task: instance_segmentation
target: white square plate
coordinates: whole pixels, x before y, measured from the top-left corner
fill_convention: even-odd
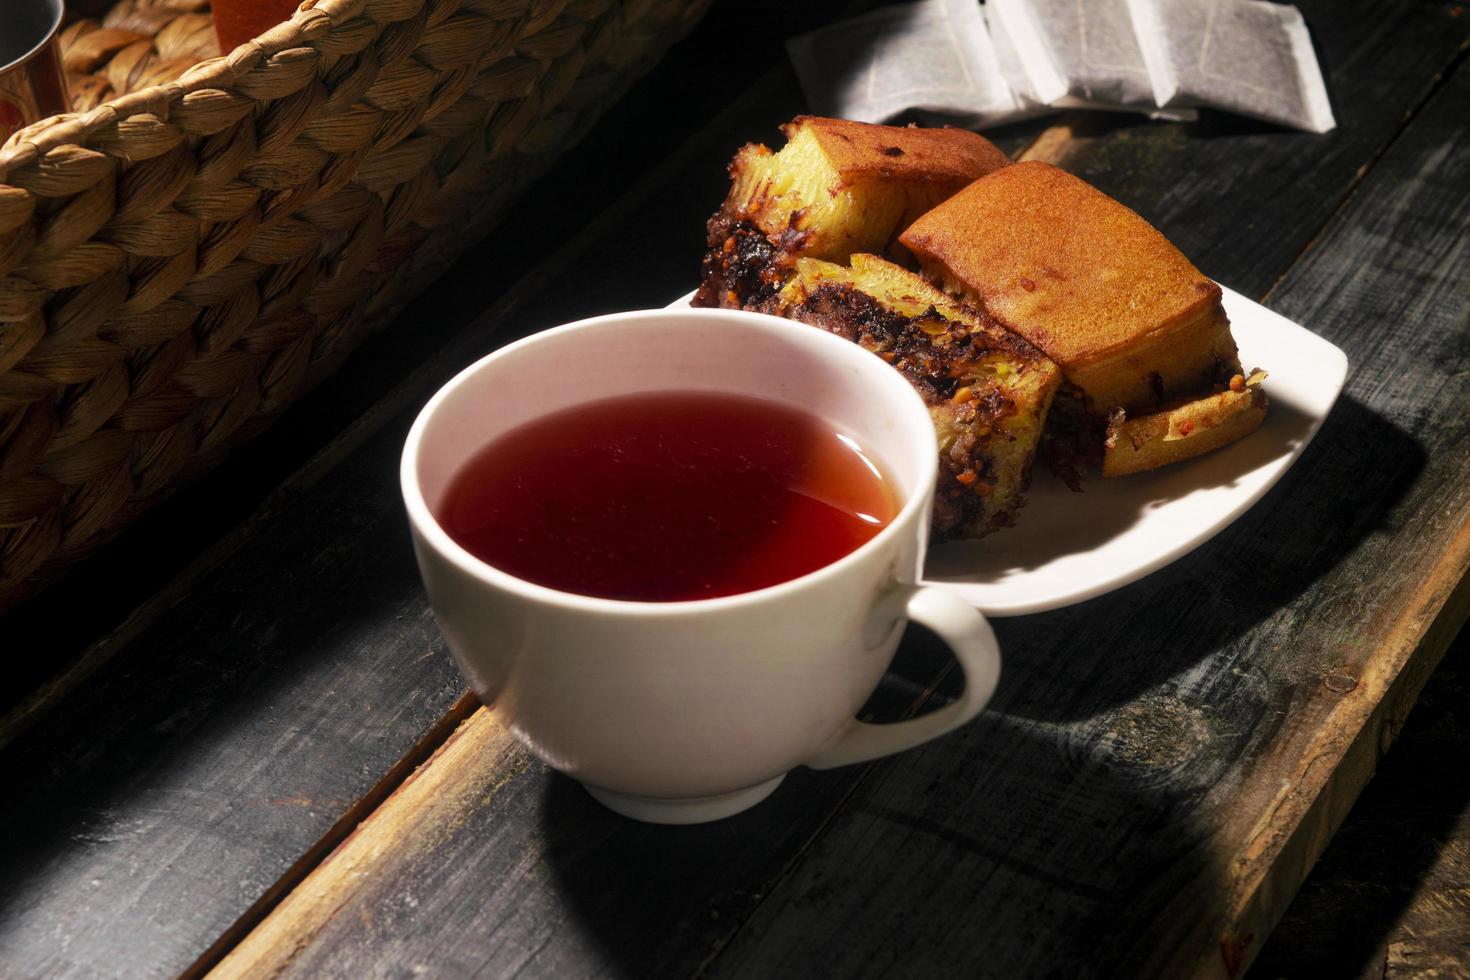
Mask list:
[[[1260,430],[1218,452],[1153,472],[1109,480],[1094,476],[1077,495],[1039,466],[1016,525],[976,541],[947,543],[930,549],[923,581],[955,591],[988,616],[1008,616],[1042,612],[1071,605],[1127,585],[1183,556],[1221,531],[1265,495],[1304,451],[1340,394],[1349,364],[1342,349],[1226,287],[1222,297],[1245,369],[1266,369],[1270,410]],[[688,305],[689,295],[671,305]]]

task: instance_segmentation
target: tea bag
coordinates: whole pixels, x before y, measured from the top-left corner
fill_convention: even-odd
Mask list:
[[[813,113],[868,122],[883,122],[909,110],[966,125],[989,125],[1038,111],[1038,106],[1015,95],[1002,75],[977,0],[925,0],[915,3],[889,7],[788,40],[788,51]]]
[[[1104,0],[1096,5],[1054,0],[989,0],[985,5],[986,19],[1002,73],[1013,90],[1026,101],[1062,108],[1089,108],[1143,112],[1154,118],[1192,121],[1198,114],[1189,108],[1162,109],[1158,82],[1134,35],[1127,0]]]
[[[1002,0],[990,0],[994,20],[1000,21],[1028,71],[1042,102],[1060,106],[1105,104],[1112,107],[1154,108],[1164,103],[1156,97],[1153,80],[1134,34],[1127,0]]]
[[[1065,96],[1066,88],[1054,70],[1049,52],[1035,33],[1034,24],[1028,20],[1022,5],[1008,0],[991,0],[983,6],[985,20],[1000,72],[1012,91],[1024,102],[1038,106],[1045,106]],[[1024,39],[1018,43],[1018,34]]]
[[[1155,78],[1160,105],[1188,105],[1217,108],[1310,132],[1325,133],[1336,127],[1322,76],[1302,15],[1295,7],[1256,0],[1128,0],[1141,49]]]

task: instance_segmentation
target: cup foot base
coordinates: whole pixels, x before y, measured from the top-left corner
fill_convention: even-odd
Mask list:
[[[661,824],[693,824],[719,820],[739,813],[759,803],[772,793],[784,778],[783,774],[761,784],[717,795],[686,798],[655,798],[618,793],[586,784],[582,784],[596,800],[615,812],[635,820]]]

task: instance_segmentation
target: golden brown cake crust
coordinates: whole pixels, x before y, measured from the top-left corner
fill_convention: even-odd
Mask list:
[[[983,137],[965,130],[946,128],[897,127],[810,116],[800,116],[781,128],[788,138],[800,127],[808,127],[826,157],[840,175],[846,179],[874,176],[898,180],[929,181],[962,186],[986,174],[1007,166],[1010,162],[1004,153]]]
[[[1001,168],[978,180],[918,219],[899,238],[920,260],[926,272],[948,286],[958,286],[1009,327],[1028,339],[1070,371],[1124,350],[1148,337],[1199,319],[1220,302],[1220,288],[1200,273],[1165,237],[1135,213],[1078,178],[1048,164],[1032,161]]]
[[[854,252],[886,253],[901,229],[944,198],[1010,161],[999,149],[979,135],[961,129],[896,127],[801,115],[781,127],[789,142],[779,153],[759,144],[745,144],[730,162],[731,190],[707,226],[707,246],[694,305],[762,309],[790,275],[794,260],[804,255],[844,262]]]
[[[1269,402],[1260,384],[1266,374],[1258,369],[1248,378],[1237,374],[1224,389],[1140,418],[1127,418],[1121,413],[1110,421],[1104,447],[1103,476],[1114,477],[1144,471],[1198,456],[1238,440],[1258,428],[1264,420]]]

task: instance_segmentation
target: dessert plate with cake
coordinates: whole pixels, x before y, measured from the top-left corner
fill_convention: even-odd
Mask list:
[[[709,223],[700,288],[677,303],[747,309],[798,320],[847,338],[884,358],[924,396],[939,437],[938,474],[926,582],[952,587],[988,615],[1016,615],[1060,608],[1129,584],[1209,540],[1263,496],[1303,451],[1340,393],[1348,369],[1344,352],[1304,328],[1209,280],[1159,232],[1122,204],[1061,169],[1039,162],[1012,163],[984,138],[964,130],[892,127],[801,116],[783,128],[788,142],[778,153],[756,143],[741,148],[730,165],[731,191]]]

